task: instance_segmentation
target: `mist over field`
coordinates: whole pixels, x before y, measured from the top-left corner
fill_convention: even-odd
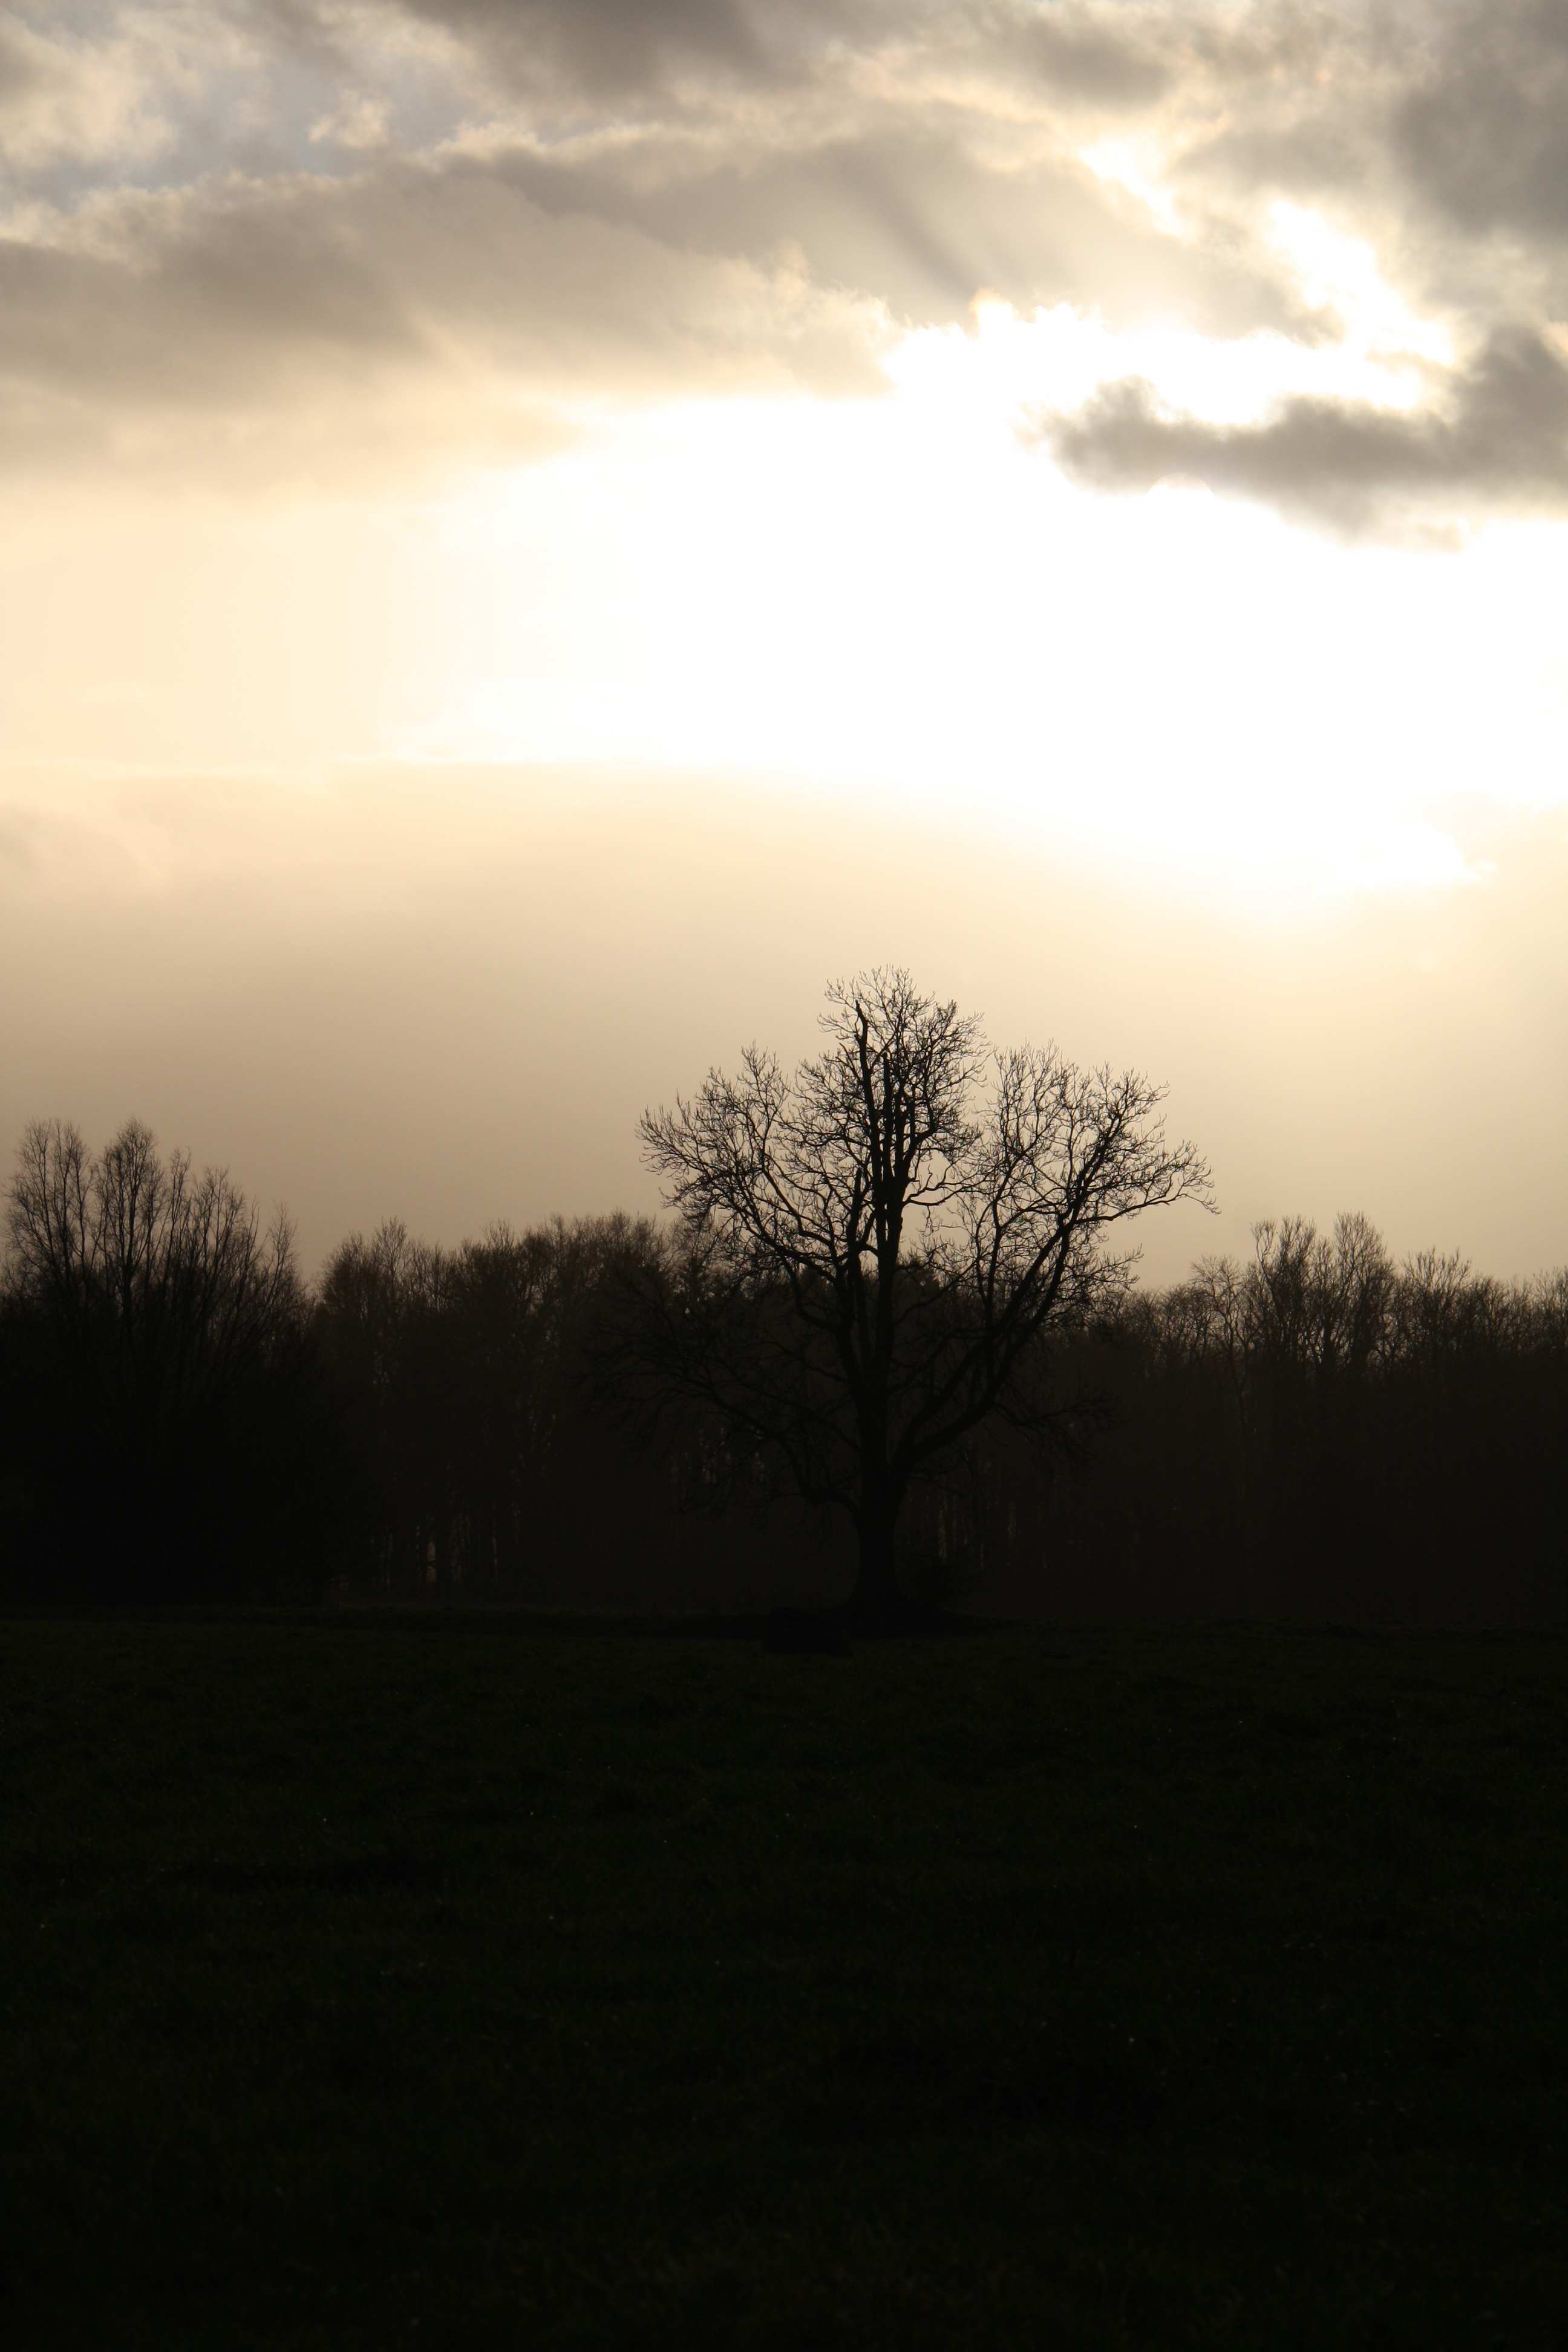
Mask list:
[[[658,1209],[658,1188],[638,1157],[635,1122],[644,1105],[760,1039],[788,1057],[811,1049],[823,978],[865,961],[864,941],[913,942],[921,975],[983,1013],[996,1042],[1057,1039],[1079,1059],[1141,1063],[1171,1084],[1176,1116],[1202,1139],[1216,1171],[1217,1222],[1184,1212],[1140,1234],[1147,1280],[1172,1282],[1212,1247],[1244,1253],[1258,1217],[1364,1209],[1397,1251],[1459,1247],[1484,1271],[1522,1278],[1561,1261],[1568,1098],[1550,1076],[1568,973],[1557,911],[1567,878],[1556,817],[1490,821],[1482,837],[1497,871],[1451,894],[1357,895],[1328,911],[1288,914],[1188,900],[1148,876],[1110,877],[1026,829],[1005,848],[978,829],[956,843],[935,817],[870,803],[850,812],[879,879],[869,903],[860,856],[837,855],[844,806],[756,786],[465,770],[441,782],[386,773],[340,784],[58,781],[14,806],[0,875],[9,916],[0,938],[0,1102],[12,1143],[30,1118],[62,1114],[103,1139],[132,1113],[294,1217],[303,1268],[314,1274],[343,1234],[393,1216],[449,1245],[495,1221]]]

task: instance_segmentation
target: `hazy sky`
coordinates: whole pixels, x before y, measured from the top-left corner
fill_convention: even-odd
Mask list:
[[[297,1215],[305,1259],[392,1212],[433,1236],[656,1198],[637,1158],[636,1116],[752,1039],[806,1049],[824,980],[887,959],[984,1011],[994,1035],[1151,1068],[1215,1167],[1223,1219],[1184,1212],[1147,1233],[1149,1271],[1163,1277],[1269,1213],[1364,1207],[1399,1250],[1434,1242],[1513,1274],[1568,1259],[1568,18],[1564,0],[1472,5],[879,4],[880,0],[191,0],[0,6],[0,1149],[33,1114],[72,1116],[97,1139],[133,1111]]]

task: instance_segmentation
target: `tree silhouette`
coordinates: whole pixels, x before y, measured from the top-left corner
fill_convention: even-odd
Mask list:
[[[99,1153],[89,1151],[74,1126],[39,1121],[25,1131],[5,1205],[5,1253],[0,1287],[10,1329],[7,1352],[24,1374],[16,1443],[25,1475],[52,1487],[59,1518],[101,1588],[132,1598],[175,1592],[215,1573],[216,1557],[237,1531],[258,1538],[310,1465],[303,1294],[284,1216],[264,1232],[256,1210],[222,1171],[194,1175],[187,1154],[162,1158],[147,1128],[132,1120]]]
[[[525,1590],[552,1558],[582,1554],[586,1523],[631,1500],[627,1472],[643,1502],[648,1466],[627,1457],[614,1431],[592,1415],[583,1365],[600,1297],[623,1260],[658,1255],[652,1228],[611,1216],[516,1234],[502,1224],[452,1251],[414,1241],[397,1221],[341,1244],[323,1271],[316,1320],[331,1387],[350,1441],[358,1482],[358,1571],[388,1593],[462,1589],[472,1596]]]
[[[987,1055],[977,1020],[920,992],[907,971],[885,968],[827,990],[824,1051],[786,1076],[774,1057],[752,1046],[735,1078],[713,1070],[692,1099],[643,1117],[643,1141],[679,1224],[661,1280],[645,1286],[636,1353],[650,1388],[700,1402],[714,1416],[714,1480],[782,1486],[849,1512],[858,1537],[855,1613],[883,1617],[900,1604],[894,1541],[912,1483],[934,1475],[968,1433],[994,1412],[1038,1433],[1059,1422],[1064,1408],[1041,1343],[1053,1328],[1107,1301],[1125,1285],[1131,1259],[1107,1247],[1110,1229],[1153,1205],[1209,1195],[1208,1169],[1189,1143],[1168,1144],[1159,1108],[1164,1092],[1138,1074],[1078,1069],[1053,1047]]]

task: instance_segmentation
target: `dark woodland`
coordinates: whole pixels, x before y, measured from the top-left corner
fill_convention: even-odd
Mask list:
[[[132,1124],[100,1150],[60,1123],[27,1131],[5,1196],[0,1333],[0,1912],[13,2031],[0,2041],[0,2319],[18,2344],[811,2347],[1088,2346],[1561,2346],[1565,2292],[1563,1639],[1568,1600],[1568,1274],[1510,1286],[1433,1253],[1397,1265],[1364,1217],[1263,1223],[1244,1263],[1206,1256],[1168,1290],[1136,1282],[1136,1220],[1211,1190],[1197,1151],[1166,1137],[1159,1087],[1027,1049],[991,1056],[973,1023],[887,972],[829,993],[820,1053],[789,1074],[761,1051],[643,1121],[666,1219],[592,1218],[439,1248],[389,1223],[302,1274],[288,1223]]]
[[[28,1131],[11,1182],[0,1331],[0,1591],[8,1600],[451,1601],[731,1613],[842,1605],[858,1581],[853,1508],[827,1475],[795,1480],[724,1383],[777,1306],[766,1290],[737,1285],[733,1260],[649,1222],[584,1220],[440,1249],[392,1224],[341,1245],[313,1286],[300,1276],[286,1223],[268,1227],[226,1175],[195,1175],[133,1124],[98,1154],[58,1124]],[[1058,1317],[1020,1341],[1028,1409],[977,1411],[908,1471],[890,1572],[906,1601],[929,1608],[1051,1619],[1211,1617],[1498,1624],[1559,1621],[1568,1601],[1568,1276],[1503,1284],[1432,1252],[1396,1265],[1366,1220],[1346,1215],[1327,1234],[1295,1218],[1258,1227],[1247,1262],[1205,1258],[1181,1286],[1148,1292],[1097,1268]],[[656,1343],[675,1311],[702,1332],[703,1365],[655,1383]],[[793,1402],[804,1412],[813,1364],[792,1356]]]

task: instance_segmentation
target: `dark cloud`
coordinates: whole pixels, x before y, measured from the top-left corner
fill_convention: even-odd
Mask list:
[[[1131,37],[1114,23],[1074,15],[1066,9],[1033,19],[1019,44],[1024,58],[1034,65],[1042,81],[1052,90],[1100,104],[1136,109],[1151,106],[1168,89],[1173,70],[1172,58],[1135,33]]]
[[[0,240],[0,415],[58,394],[66,397],[58,429],[98,438],[116,416],[303,398],[401,369],[447,372],[455,399],[474,367],[513,367],[536,392],[700,390],[770,364],[819,390],[866,392],[879,383],[857,303],[870,287],[897,317],[918,325],[952,320],[983,287],[1025,308],[1064,301],[1097,307],[1111,323],[1176,313],[1219,335],[1294,324],[1287,284],[1160,233],[1079,171],[988,172],[956,142],[889,132],[883,140],[842,141],[809,156],[773,155],[748,170],[731,161],[642,191],[614,157],[561,161],[523,150],[422,165],[383,156],[352,180],[295,179],[208,205],[191,200],[127,198],[107,252]]]
[[[1041,436],[1068,475],[1097,490],[1142,491],[1168,477],[1198,478],[1215,490],[1260,500],[1296,519],[1325,521],[1349,531],[1378,527],[1426,507],[1436,493],[1446,509],[1479,500],[1568,508],[1568,370],[1531,328],[1496,329],[1475,365],[1452,382],[1450,413],[1392,413],[1346,402],[1295,397],[1258,426],[1226,427],[1164,412],[1148,383],[1128,380],[1108,387],[1074,415],[1041,420]]]
[[[537,397],[691,392],[792,376],[819,391],[865,390],[881,384],[854,313],[723,256],[700,256],[648,235],[632,220],[600,220],[581,210],[552,215],[501,173],[459,158],[440,170],[391,160],[350,183],[296,183],[216,210],[154,198],[122,206],[116,252],[81,252],[0,239],[0,463],[25,465],[48,450],[110,446],[120,427],[174,432],[196,414],[246,420],[326,401],[342,415],[397,386],[426,404],[426,429],[463,438],[469,411],[489,417],[500,376]]]
[[[408,16],[440,26],[475,46],[493,67],[524,87],[563,79],[591,96],[614,98],[659,89],[673,68],[694,68],[754,79],[763,77],[765,53],[750,13],[735,0],[404,0]]]
[[[42,78],[37,58],[26,49],[4,26],[0,24],[0,103],[5,103],[23,97],[37,87]]]
[[[865,385],[870,366],[863,319],[875,305],[915,325],[962,320],[983,289],[1026,310],[1066,301],[1115,329],[1158,318],[1224,340],[1266,329],[1314,343],[1341,331],[1325,296],[1306,292],[1271,243],[1270,200],[1289,195],[1373,249],[1385,284],[1482,357],[1408,416],[1300,400],[1247,434],[1166,415],[1155,397],[1121,385],[1049,435],[1082,479],[1114,485],[1172,470],[1361,527],[1391,502],[1557,494],[1556,362],[1541,331],[1568,310],[1568,0],[1260,1],[1242,11],[1208,0],[216,0],[207,12],[80,5],[58,40],[42,13],[0,41],[14,231],[0,253],[0,423],[61,394],[72,417],[139,403],[253,404],[323,376],[516,366],[531,390],[693,387],[779,366],[815,384]],[[1147,200],[1092,169],[1085,155],[1135,156],[1160,184]],[[247,44],[244,104],[235,101],[232,26]],[[140,174],[172,200],[141,202],[124,184]],[[210,81],[190,61],[210,35]]]
[[[1013,163],[983,157],[958,127],[900,123],[895,117],[811,147],[709,161],[700,152],[684,154],[664,180],[648,185],[641,155],[551,156],[522,150],[495,159],[489,169],[560,218],[580,214],[634,226],[678,248],[741,256],[762,267],[787,247],[800,253],[817,282],[873,296],[901,320],[926,325],[962,318],[982,289],[1026,310],[1063,301],[1098,309],[1110,324],[1179,315],[1208,333],[1238,334],[1264,327],[1310,332],[1310,323],[1282,273],[1262,255],[1216,251],[1160,231],[1144,211],[1068,161]]]
[[[1562,0],[1433,0],[1368,11],[1273,3],[1235,22],[1189,18],[1189,58],[1213,91],[1212,129],[1200,126],[1178,169],[1188,184],[1225,185],[1255,201],[1277,190],[1309,200],[1322,194],[1363,205],[1382,241],[1398,247],[1416,280],[1464,279],[1467,268],[1454,240],[1486,239],[1489,265],[1521,280],[1563,284],[1563,222],[1568,219],[1568,8]]]
[[[479,148],[410,159],[395,144],[330,169],[259,171],[239,186],[205,177],[168,194],[121,191],[99,214],[88,241],[0,242],[0,419],[10,419],[13,463],[33,451],[51,400],[53,438],[103,443],[126,416],[266,404],[405,370],[447,372],[458,406],[465,373],[511,365],[537,394],[720,386],[770,366],[819,390],[866,391],[879,383],[866,336],[868,302],[918,325],[963,318],[983,288],[1025,309],[1064,301],[1099,309],[1110,323],[1176,314],[1215,334],[1307,327],[1284,278],[1263,261],[1163,233],[1138,205],[1071,161],[998,140],[977,103],[931,110],[900,105],[896,92],[839,110],[834,130],[760,116],[756,137],[731,133],[721,116],[698,137],[653,119],[625,136],[534,141],[510,123]],[[761,56],[725,26],[734,12],[706,5],[637,14],[659,56],[701,36],[725,59]],[[442,0],[443,22],[560,36],[574,10]],[[267,19],[315,69],[341,28],[300,0],[272,1]],[[627,12],[610,5],[586,9],[572,37],[608,45]],[[1080,39],[1068,14],[1035,47]],[[794,30],[846,20],[787,11]]]
[[[1562,245],[1568,224],[1568,10],[1560,0],[1516,0],[1516,5],[1456,11],[1417,67],[1393,110],[1394,150],[1416,186],[1460,228],[1473,233],[1518,232]]]
[[[831,76],[879,57],[968,58],[994,78],[1100,107],[1146,107],[1165,90],[1183,51],[1165,10],[1131,0],[930,0],[923,6],[902,0],[385,0],[389,11],[414,24],[437,27],[468,50],[499,88],[612,105],[635,116],[668,99],[674,80],[762,94],[793,88],[814,74]],[[263,0],[274,21],[332,42],[334,18],[303,0]]]
[[[56,391],[76,401],[137,407],[150,402],[183,406],[262,394],[313,356],[410,356],[419,346],[418,333],[360,238],[287,202],[183,222],[132,263],[106,257],[0,241],[0,383],[14,398],[23,387]]]

